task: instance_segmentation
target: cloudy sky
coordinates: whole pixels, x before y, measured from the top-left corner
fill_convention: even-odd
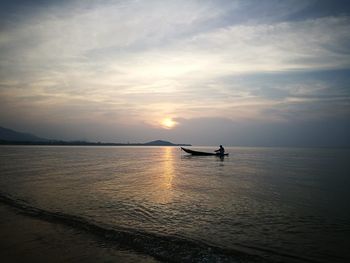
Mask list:
[[[296,146],[350,146],[350,4],[345,1],[319,1],[313,0],[277,1],[205,1],[162,1],[142,0],[108,1],[24,1],[0,1],[0,126],[33,133],[43,137],[69,140],[78,139],[109,142],[142,142],[158,139],[202,145]]]

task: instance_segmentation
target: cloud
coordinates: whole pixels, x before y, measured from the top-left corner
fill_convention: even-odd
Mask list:
[[[140,125],[154,132],[155,126],[165,117],[177,118],[187,123],[191,120],[194,125],[198,119],[218,120],[224,117],[232,121],[286,122],[290,121],[329,118],[333,116],[346,116],[349,112],[349,75],[338,73],[349,68],[350,20],[347,14],[336,8],[330,13],[320,4],[310,1],[299,3],[284,1],[270,1],[259,4],[254,1],[170,1],[100,1],[82,4],[79,0],[49,5],[37,5],[28,12],[16,13],[12,16],[7,15],[0,36],[0,97],[1,121],[11,123],[20,115],[25,123],[42,121],[52,125],[62,123],[67,127],[79,122],[89,125],[99,125],[107,127],[115,132],[117,126],[125,131],[117,134],[125,139],[133,127]],[[313,13],[310,7],[317,7]],[[18,21],[12,17],[22,17]]]

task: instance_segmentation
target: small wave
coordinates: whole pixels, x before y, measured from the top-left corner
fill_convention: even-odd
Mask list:
[[[4,194],[0,193],[0,202],[18,209],[24,214],[48,221],[65,225],[78,229],[83,230],[116,243],[120,246],[145,254],[152,256],[157,259],[168,262],[266,262],[268,261],[257,255],[251,254],[237,250],[229,249],[218,247],[201,242],[173,236],[165,236],[157,234],[139,231],[133,229],[121,228],[116,229],[93,222],[81,217],[63,213],[49,211],[29,205],[23,200],[16,199]],[[271,262],[270,258],[268,262]]]

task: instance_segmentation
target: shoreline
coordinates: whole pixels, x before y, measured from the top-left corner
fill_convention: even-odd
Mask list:
[[[1,202],[0,205],[0,229],[2,237],[0,240],[0,256],[4,262],[101,262],[138,262],[155,263],[159,261],[148,255],[141,254],[134,251],[123,248],[113,243],[75,228],[41,219],[33,217],[22,212],[17,208]]]
[[[1,218],[10,218],[6,221],[0,219],[0,231],[4,230],[7,236],[4,240],[11,239],[13,249],[12,252],[6,252],[5,256],[9,253],[10,257],[17,256],[16,260],[7,262],[21,262],[18,258],[18,254],[17,250],[22,251],[21,243],[18,240],[26,239],[29,235],[29,241],[33,243],[32,247],[26,250],[25,258],[30,257],[37,262],[41,260],[40,251],[51,250],[47,254],[59,255],[66,250],[74,250],[72,255],[67,255],[79,260],[70,261],[66,259],[57,261],[58,262],[75,262],[85,260],[85,256],[89,259],[94,258],[91,262],[109,262],[109,258],[115,258],[111,261],[132,262],[201,262],[270,262],[259,256],[241,251],[222,248],[211,246],[200,242],[196,242],[175,237],[169,237],[140,232],[140,231],[133,232],[127,229],[114,230],[91,223],[79,217],[57,212],[52,212],[31,206],[0,193],[0,214],[5,213]],[[0,243],[0,257],[5,250],[7,251],[7,241]],[[68,243],[78,244],[82,246],[76,248],[72,247]],[[62,242],[57,245],[55,240],[66,240],[61,244]],[[24,226],[24,231],[17,231],[23,227],[23,222],[27,222]],[[92,252],[92,256],[86,256],[86,251]],[[41,240],[45,240],[44,244],[36,242]],[[59,229],[63,234],[58,233],[55,229]],[[15,226],[10,224],[16,221]],[[5,226],[8,222],[11,226]],[[45,258],[43,262],[48,262]],[[49,236],[45,235],[48,231]],[[37,235],[41,238],[36,239]],[[56,236],[60,235],[60,239]]]

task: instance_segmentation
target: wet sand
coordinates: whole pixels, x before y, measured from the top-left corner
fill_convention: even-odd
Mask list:
[[[0,203],[0,254],[1,262],[147,262],[151,263],[156,262],[160,262],[149,256],[140,254],[133,251],[126,250],[111,242],[107,241],[88,233],[63,225],[50,222],[22,214],[20,210]]]

